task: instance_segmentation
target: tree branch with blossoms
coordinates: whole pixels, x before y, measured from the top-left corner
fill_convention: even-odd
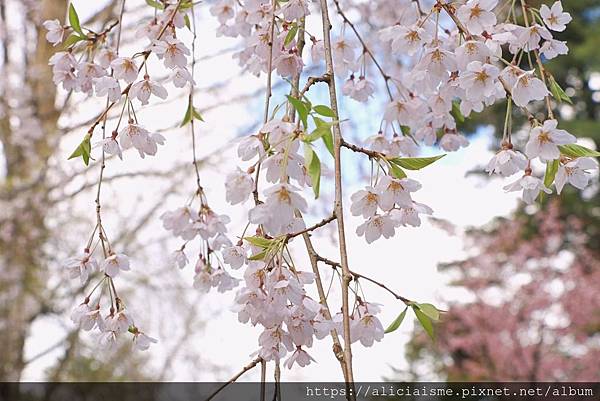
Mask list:
[[[567,183],[583,190],[600,153],[575,143],[576,137],[559,128],[552,106],[570,99],[555,81],[545,63],[569,50],[564,43],[553,38],[551,31],[562,32],[571,19],[558,2],[535,9],[522,0],[517,8],[514,0],[421,1],[375,2],[359,5],[338,0],[320,0],[317,14],[306,0],[241,1],[219,0],[210,4],[209,11],[220,24],[216,34],[239,39],[240,50],[233,55],[247,73],[265,77],[264,104],[256,132],[238,139],[239,166],[226,174],[225,200],[240,209],[248,200],[242,234],[232,240],[228,234],[229,216],[217,214],[206,195],[196,153],[199,141],[196,134],[203,120],[194,103],[197,40],[195,8],[205,5],[187,0],[148,2],[155,16],[139,30],[150,43],[130,57],[120,57],[117,47],[106,46],[109,38],[121,29],[123,9],[118,24],[111,24],[96,34],[81,27],[72,7],[68,26],[47,21],[48,39],[58,45],[68,31],[67,50],[52,57],[55,82],[67,90],[106,98],[106,104],[71,157],[90,161],[92,149],[90,141],[96,127],[102,123],[103,139],[96,145],[103,148],[97,196],[97,222],[83,257],[67,264],[85,283],[88,273],[98,268],[90,257],[101,243],[105,260],[100,269],[104,274],[74,319],[87,330],[97,326],[103,333],[129,330],[143,349],[154,340],[144,336],[125,315],[112,278],[121,270],[129,270],[129,259],[113,252],[102,224],[100,198],[106,154],[123,158],[123,151],[134,147],[142,158],[155,155],[166,138],[143,128],[136,115],[137,104],[168,97],[168,92],[149,65],[150,56],[162,62],[175,88],[189,88],[182,127],[190,126],[196,189],[184,206],[161,215],[163,225],[181,244],[171,256],[171,264],[184,269],[189,263],[188,254],[196,253],[194,287],[202,292],[238,290],[234,301],[239,322],[261,327],[256,358],[231,380],[260,364],[263,383],[267,364],[273,363],[278,395],[281,367],[306,366],[315,361],[308,351],[315,341],[329,337],[349,390],[355,378],[351,347],[358,342],[368,347],[398,329],[410,308],[425,331],[434,338],[433,325],[443,311],[428,303],[419,303],[402,296],[387,282],[350,268],[347,246],[346,191],[351,190],[349,213],[362,221],[355,232],[368,243],[394,237],[398,229],[421,226],[422,217],[434,213],[430,207],[412,199],[422,184],[410,177],[413,171],[429,168],[445,155],[419,157],[420,146],[436,146],[449,153],[468,146],[468,139],[459,132],[459,124],[471,115],[506,100],[502,145],[485,170],[501,177],[522,176],[505,187],[506,191],[522,191],[525,203],[535,203],[541,192],[550,193],[552,183],[559,194]],[[342,137],[343,116],[355,106],[365,104],[384,90],[385,104],[373,116],[380,129],[372,136],[359,129],[356,145]],[[364,280],[401,300],[403,310],[386,330],[377,317],[381,308],[361,293]],[[338,262],[322,257],[311,239],[335,221]],[[343,148],[369,157],[371,173],[355,180],[352,163],[342,163]],[[87,306],[98,287],[107,291],[111,301],[108,319],[117,329],[106,329],[98,301],[94,309]],[[308,196],[327,200],[334,194],[326,216],[311,225]],[[332,267],[332,280],[340,275],[339,300],[325,291],[319,263]],[[524,113],[529,140],[523,145],[512,139],[514,111]],[[305,272],[294,257],[297,237],[302,237],[312,269]],[[122,105],[116,126],[107,137],[108,112]],[[327,84],[327,104],[312,103],[320,82]],[[384,79],[380,91],[366,76],[373,71]],[[310,45],[311,70],[306,74],[304,51]],[[186,29],[191,32],[191,52],[181,38]],[[308,32],[311,21],[320,26],[321,33]],[[321,172],[332,162],[332,180]],[[538,101],[546,104],[546,116],[540,117]],[[353,23],[348,17],[353,11],[361,16]],[[282,96],[277,85],[291,85]],[[319,301],[309,294],[312,283]],[[346,26],[353,32],[350,39],[345,38]],[[544,177],[535,176],[545,166]]]

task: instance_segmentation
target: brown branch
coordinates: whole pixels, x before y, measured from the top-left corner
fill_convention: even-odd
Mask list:
[[[298,231],[294,233],[286,234],[286,239],[290,239],[298,236],[301,235],[309,233],[317,229],[326,225],[336,219],[335,213],[334,212],[331,216],[327,217],[315,224],[300,231]]]
[[[233,383],[240,377],[247,372],[255,367],[264,360],[262,358],[258,357],[251,362],[247,365],[238,373],[234,376],[228,381],[223,384],[208,397],[204,401],[209,401],[212,399],[220,392],[229,385]]]
[[[361,278],[366,280],[384,289],[396,298],[404,303],[409,306],[416,303],[415,302],[401,295],[394,291],[384,284],[374,279],[359,273],[350,270],[350,274],[354,277],[355,280]],[[341,264],[321,256],[317,254],[316,256],[317,260],[322,262],[330,266],[335,270],[341,267]]]
[[[342,146],[355,152],[362,153],[366,155],[370,158],[376,159],[387,158],[384,154],[361,147],[350,143],[342,139],[342,141],[341,146]]]
[[[330,105],[335,117],[335,122],[333,126],[334,152],[334,172],[335,192],[334,211],[337,218],[339,248],[342,271],[342,302],[344,349],[344,358],[346,386],[349,401],[356,400],[352,367],[352,355],[350,333],[349,298],[349,285],[352,277],[349,271],[344,222],[341,158],[341,149],[343,141],[339,120],[339,112],[337,102],[331,40],[331,24],[329,16],[327,0],[320,0],[325,55],[326,69],[327,74],[330,78],[328,82]]]

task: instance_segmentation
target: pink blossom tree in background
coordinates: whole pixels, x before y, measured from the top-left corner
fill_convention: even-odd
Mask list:
[[[407,299],[386,283],[372,279],[368,271],[356,270],[348,256],[347,236],[365,237],[365,252],[370,243],[394,237],[397,231],[421,226],[421,219],[434,212],[419,195],[422,185],[411,176],[413,170],[435,169],[444,152],[458,151],[470,143],[456,125],[495,104],[503,106],[502,141],[485,171],[508,180],[504,190],[521,193],[525,204],[540,204],[539,216],[549,221],[555,211],[541,200],[552,196],[552,184],[559,193],[567,186],[585,189],[600,153],[577,142],[576,136],[564,129],[558,106],[571,100],[552,74],[549,61],[568,52],[567,43],[553,37],[566,29],[572,18],[560,1],[540,5],[524,0],[406,1],[245,1],[219,0],[205,4],[186,0],[147,0],[144,9],[153,14],[139,21],[128,0],[120,0],[115,21],[85,25],[73,3],[69,5],[66,21],[54,18],[44,22],[47,40],[57,48],[49,59],[53,82],[68,95],[96,99],[94,116],[79,129],[80,141],[68,158],[86,166],[94,159],[95,197],[92,204],[94,219],[80,245],[80,252],[65,262],[65,269],[86,288],[76,301],[71,320],[83,330],[97,332],[102,347],[115,348],[128,339],[138,351],[156,346],[157,341],[130,312],[129,306],[143,301],[122,294],[121,287],[138,267],[106,223],[105,170],[119,161],[161,164],[161,153],[176,137],[157,132],[141,111],[157,102],[167,101],[173,93],[185,91],[187,100],[180,123],[191,139],[187,174],[195,189],[181,197],[181,207],[161,214],[163,228],[180,243],[171,256],[172,266],[194,269],[193,287],[202,293],[231,291],[240,323],[261,327],[256,354],[242,372],[260,365],[263,381],[269,364],[279,382],[282,367],[305,366],[315,362],[309,350],[316,341],[330,341],[345,383],[354,383],[353,346],[370,347],[398,328],[409,311],[431,338],[442,311],[430,303]],[[240,49],[233,55],[242,70],[263,80],[264,104],[255,117],[258,128],[238,141],[236,162],[226,166],[229,172],[224,184],[227,202],[238,207],[244,217],[240,232],[230,232],[231,218],[220,211],[221,201],[207,196],[210,183],[204,181],[197,153],[204,137],[199,134],[204,120],[198,107],[196,50],[211,39],[198,35],[198,17],[205,9],[220,24],[214,35],[235,38]],[[402,312],[386,331],[378,317],[383,306],[370,301],[368,287],[385,289],[402,305]],[[355,107],[374,106],[375,130],[349,135],[353,110],[341,108],[341,96],[350,99]],[[335,227],[336,258],[324,257],[315,236],[328,226]],[[134,45],[123,48],[124,21],[134,21],[136,28]],[[324,269],[333,273],[340,297],[334,300],[323,280]],[[347,231],[346,217],[349,213],[362,219],[354,234]],[[436,156],[419,157],[420,145],[440,147]],[[529,259],[536,241],[527,242],[518,262]],[[370,163],[370,173],[357,177],[356,164]],[[307,253],[310,265],[299,265],[297,253]],[[219,71],[202,71],[202,80],[210,79]],[[531,267],[531,274],[543,274],[543,266]],[[482,290],[491,291],[490,282],[481,281]],[[463,335],[451,338],[458,343],[469,340]],[[547,284],[535,279],[530,286]],[[534,320],[513,323],[534,325]],[[522,307],[536,308],[535,302]]]
[[[568,207],[554,199],[546,206],[544,215],[522,213],[512,220],[500,219],[487,228],[473,230],[469,235],[474,255],[464,260],[441,267],[453,273],[454,284],[468,292],[469,302],[453,302],[438,329],[439,338],[435,347],[431,348],[424,338],[415,337],[408,348],[409,358],[415,366],[411,374],[418,377],[418,365],[426,360],[437,373],[452,381],[599,381],[600,375],[597,366],[600,350],[597,340],[600,317],[599,278],[600,270],[597,245],[597,232],[587,232],[584,222],[578,217],[569,214]]]

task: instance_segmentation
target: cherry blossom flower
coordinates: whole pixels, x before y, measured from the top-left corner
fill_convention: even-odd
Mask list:
[[[357,235],[362,236],[364,235],[367,243],[371,243],[382,236],[385,238],[389,238],[393,236],[395,232],[395,224],[389,215],[374,215],[362,224],[358,226],[356,231]]]
[[[387,154],[389,151],[390,144],[386,137],[384,136],[382,132],[380,132],[367,138],[365,142],[366,146],[370,149],[376,152]]]
[[[59,20],[56,19],[52,20],[48,20],[43,23],[44,28],[48,31],[46,34],[46,40],[51,43],[55,46],[62,43],[65,33],[65,29],[62,25]]]
[[[355,82],[353,76],[345,83],[342,89],[344,94],[359,102],[366,102],[373,94],[375,90],[373,83],[369,81],[363,76],[359,77],[359,81]]]
[[[300,367],[308,366],[311,362],[316,362],[310,355],[299,346],[292,354],[283,364],[290,370],[295,362]]]
[[[523,191],[523,200],[528,204],[532,204],[538,196],[541,190],[549,194],[553,192],[544,185],[542,180],[536,177],[529,175],[525,175],[516,181],[504,187],[504,190],[508,192]]]
[[[132,58],[126,57],[120,57],[113,60],[110,64],[113,70],[115,78],[124,80],[128,83],[133,83],[137,79],[138,73],[138,66]]]
[[[117,155],[121,160],[123,159],[122,154],[122,150],[118,142],[113,137],[109,137],[95,143],[94,146],[95,147],[101,146],[103,149],[103,151],[110,155]]]
[[[157,151],[157,144],[164,144],[165,139],[162,135],[148,132],[145,128],[131,122],[126,126],[125,126],[119,134],[120,138],[120,144],[123,149],[128,149],[134,146],[138,151],[140,157],[145,158],[145,155],[155,155]]]
[[[283,14],[284,18],[289,21],[302,18],[310,14],[306,0],[290,0],[284,4],[280,9]]]
[[[421,49],[423,45],[431,39],[431,35],[426,30],[419,26],[408,27],[400,25],[393,25],[393,26],[385,28],[379,31],[379,36],[382,41],[391,41],[391,47],[393,52],[396,53],[406,54],[410,56],[414,55],[417,51]]]
[[[177,250],[171,254],[169,258],[170,262],[170,264],[172,264],[176,266],[180,269],[182,269],[187,265],[189,261],[183,249],[179,249],[181,250]]]
[[[108,330],[102,333],[98,339],[98,342],[100,346],[104,349],[108,350],[112,350],[116,348],[118,339],[117,336],[118,333]]]
[[[540,14],[544,22],[549,29],[560,32],[564,31],[566,29],[566,25],[573,19],[568,12],[563,12],[563,7],[561,1],[556,1],[550,9],[545,3],[540,6]]]
[[[417,67],[427,72],[432,83],[437,83],[448,77],[449,73],[456,70],[457,68],[454,54],[440,47],[434,47],[427,50],[423,56]]]
[[[592,157],[582,157],[568,162],[563,165],[559,165],[559,167],[555,177],[555,184],[558,195],[560,194],[565,184],[568,183],[581,190],[586,188],[592,175],[587,170],[598,169],[598,164]]]
[[[283,77],[289,77],[294,75],[298,73],[302,68],[304,64],[303,64],[302,60],[295,51],[287,51],[282,53],[272,61],[278,74]]]
[[[556,39],[551,39],[544,42],[541,47],[540,51],[546,59],[551,59],[555,58],[559,55],[563,55],[568,54],[568,48],[565,41],[555,40]]]
[[[181,237],[186,240],[190,240],[197,235],[197,230],[194,228],[192,223],[199,218],[198,214],[188,206],[184,206],[173,211],[167,211],[160,216],[163,222],[163,227],[168,230],[173,232],[173,235]]]
[[[187,57],[190,53],[189,49],[179,40],[173,37],[166,37],[162,40],[153,42],[152,51],[155,52],[160,59],[164,59],[164,66],[171,69],[180,68],[185,68],[187,64]]]
[[[235,2],[231,0],[223,0],[215,2],[210,8],[209,10],[212,16],[217,17],[218,21],[222,24],[226,23],[227,21],[235,16],[235,13],[233,7]]]
[[[122,310],[113,315],[107,318],[106,327],[110,330],[116,333],[122,333],[127,332],[130,326],[133,325],[133,321],[130,316]]]
[[[223,252],[223,261],[227,264],[233,269],[238,269],[243,266],[246,262],[247,255],[247,251],[241,246],[234,246],[226,248]]]
[[[134,335],[133,339],[134,347],[135,350],[144,351],[148,349],[152,343],[156,343],[159,341],[149,336],[142,332],[137,331]]]
[[[199,271],[194,277],[193,287],[203,293],[208,293],[212,285],[212,275],[206,270]]]
[[[429,206],[416,202],[412,202],[411,207],[402,207],[399,209],[395,209],[390,212],[393,219],[398,225],[407,226],[417,227],[421,225],[420,214],[430,215],[434,212]]]
[[[189,71],[185,68],[176,67],[174,70],[172,78],[172,81],[175,87],[180,88],[184,87],[188,83],[195,85],[195,83]]]
[[[60,70],[70,71],[76,69],[79,64],[71,52],[56,52],[49,60],[49,65],[53,66],[53,72],[62,71]]]
[[[531,159],[538,157],[543,160],[552,160],[560,157],[560,153],[558,146],[577,142],[576,138],[565,130],[557,129],[558,121],[554,119],[550,120],[546,120],[542,126],[538,126],[532,129],[530,134],[530,138],[525,147],[525,154]]]
[[[469,64],[474,61],[477,61],[483,64],[491,57],[492,53],[488,46],[480,41],[470,40],[464,43],[460,46],[456,48],[455,53],[456,60],[459,70],[465,70]]]
[[[548,91],[542,80],[536,77],[534,71],[528,71],[530,72],[525,72],[521,75],[519,77],[512,88],[512,97],[516,105],[523,107],[527,106],[528,103],[534,100],[542,100],[548,93]]]
[[[499,75],[499,71],[497,67],[489,64],[484,64],[478,61],[473,61],[468,64],[467,69],[460,77],[460,86],[465,89],[467,98],[472,101],[481,101],[490,96],[495,92],[497,78]]]
[[[226,200],[233,205],[244,202],[250,197],[254,187],[254,179],[247,173],[238,168],[235,172],[230,173],[226,178],[225,186],[226,188]]]
[[[108,96],[108,100],[111,102],[115,102],[119,100],[121,96],[121,89],[119,83],[114,77],[104,76],[99,78],[94,78],[93,81],[95,86],[96,96],[101,97]]]
[[[451,132],[444,134],[440,140],[440,145],[444,150],[449,151],[457,151],[459,148],[468,146],[469,142],[465,137],[456,133]]]
[[[376,214],[379,201],[379,194],[377,190],[371,187],[366,187],[366,190],[360,190],[352,195],[351,198],[352,203],[351,207],[351,211],[353,215],[357,216],[361,215],[365,218],[369,218]]]
[[[84,252],[81,256],[68,259],[64,263],[64,267],[68,270],[70,278],[74,279],[79,277],[82,284],[83,284],[87,281],[89,274],[97,270],[98,268],[98,264],[96,260],[91,256],[89,252]]]
[[[103,321],[99,317],[99,309],[92,310],[87,303],[83,303],[72,311],[70,318],[74,324],[77,324],[82,330],[89,331],[98,325],[99,329],[103,327]]]
[[[422,187],[420,183],[412,179],[407,178],[397,179],[386,175],[381,178],[376,187],[379,195],[377,201],[382,210],[387,211],[391,210],[396,204],[400,207],[411,207],[413,202],[412,201],[410,193],[418,190]]]
[[[132,85],[130,89],[129,94],[131,98],[137,98],[144,105],[148,104],[149,99],[151,94],[152,94],[164,100],[167,98],[168,94],[167,90],[163,86],[152,80],[146,75],[143,80],[136,83]]]
[[[238,150],[238,156],[244,161],[248,161],[258,155],[262,156],[265,153],[264,146],[261,141],[257,136],[252,135],[246,137],[239,143]]]
[[[268,205],[271,215],[272,213],[271,219],[281,222],[286,222],[292,219],[294,210],[297,209],[302,212],[306,212],[307,205],[306,200],[301,195],[297,193],[298,188],[289,184],[281,183],[273,186],[265,190],[265,194],[267,197],[265,204]]]
[[[542,38],[546,40],[552,39],[551,33],[544,27],[538,24],[533,24],[532,26],[526,27],[516,26],[514,30],[514,34],[516,35],[516,41],[512,44],[522,48],[524,48],[528,51],[537,50],[540,46],[540,42]]]
[[[80,63],[77,68],[77,90],[86,93],[91,94],[93,88],[93,84],[95,79],[106,75],[106,71],[100,66],[94,63],[88,62]]]
[[[503,149],[494,155],[488,164],[486,170],[490,175],[494,173],[507,177],[525,169],[527,165],[527,158],[520,152],[509,149]]]
[[[469,0],[457,10],[457,17],[466,27],[471,34],[478,35],[489,29],[496,24],[496,15],[492,11],[498,3],[498,0]]]
[[[240,280],[237,279],[228,274],[224,269],[218,269],[213,272],[212,279],[212,286],[217,288],[218,293],[223,293],[228,291],[234,288],[238,285]]]
[[[130,271],[130,264],[129,259],[126,255],[122,254],[112,254],[101,263],[99,270],[103,272],[108,276],[112,278],[116,277],[121,271]]]
[[[109,48],[104,48],[100,50],[96,59],[98,64],[103,68],[108,69],[111,65],[112,61],[113,61],[118,57],[116,52],[113,49]]]
[[[360,341],[363,346],[369,347],[373,345],[375,341],[380,342],[384,336],[384,329],[380,321],[373,313],[375,313],[380,310],[373,304],[368,304],[366,305],[361,305],[357,311],[361,315],[357,316],[354,316],[354,322],[351,333],[352,342]]]
[[[395,135],[392,139],[389,144],[389,148],[388,155],[393,156],[400,156],[413,157],[417,156],[419,152],[419,148],[414,139],[408,136],[399,135]]]

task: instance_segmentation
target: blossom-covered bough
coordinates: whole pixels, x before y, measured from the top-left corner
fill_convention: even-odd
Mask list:
[[[491,174],[516,178],[504,189],[523,192],[523,201],[534,204],[542,192],[550,193],[553,182],[559,193],[567,183],[584,189],[600,153],[576,144],[576,137],[561,129],[554,108],[570,100],[547,69],[548,61],[569,51],[565,42],[553,38],[553,32],[563,31],[571,19],[559,1],[536,9],[523,0],[402,0],[396,1],[218,0],[209,2],[209,13],[220,22],[216,35],[238,38],[241,50],[234,55],[243,69],[266,80],[263,120],[259,131],[240,140],[238,148],[239,165],[226,178],[226,200],[233,205],[248,205],[244,232],[234,238],[226,233],[230,217],[218,214],[206,197],[197,162],[195,124],[203,119],[194,106],[194,59],[197,43],[195,9],[206,5],[188,0],[147,0],[155,15],[139,29],[138,35],[145,43],[137,53],[125,55],[118,52],[125,0],[119,20],[98,34],[80,25],[75,7],[70,7],[68,24],[47,20],[48,40],[64,48],[52,57],[55,83],[67,89],[106,99],[106,108],[100,112],[72,157],[81,157],[87,165],[94,151],[102,157],[96,202],[97,220],[82,256],[69,260],[66,267],[85,284],[91,271],[98,270],[104,274],[72,316],[85,330],[100,329],[104,343],[113,343],[121,333],[130,332],[137,347],[145,350],[154,341],[137,328],[116,291],[115,278],[131,267],[128,257],[111,248],[101,217],[101,187],[106,155],[124,157],[123,150],[134,147],[142,158],[155,155],[166,138],[147,129],[135,114],[139,107],[170,96],[163,82],[152,79],[165,71],[150,71],[147,60],[157,57],[162,63],[174,88],[190,87],[188,106],[181,126],[190,126],[197,189],[186,206],[162,214],[163,226],[183,243],[172,255],[173,264],[183,269],[189,262],[186,250],[193,246],[200,251],[195,261],[194,287],[203,292],[238,289],[235,299],[239,321],[261,327],[256,358],[243,372],[262,364],[273,362],[278,381],[281,367],[305,366],[315,361],[308,352],[314,341],[330,337],[346,383],[353,383],[352,344],[358,342],[368,347],[399,327],[409,308],[430,336],[441,311],[430,304],[410,301],[364,272],[351,271],[347,253],[345,219],[348,198],[350,214],[365,219],[355,232],[369,242],[392,237],[401,227],[421,225],[421,215],[431,215],[433,209],[412,199],[422,185],[409,176],[411,171],[427,168],[443,156],[418,157],[419,145],[437,146],[450,153],[468,145],[468,140],[457,130],[457,123],[493,104],[506,102],[506,114],[501,147],[485,169]],[[379,132],[362,137],[363,144],[351,143],[342,131],[349,113],[339,108],[340,94],[360,103],[377,102],[380,91],[385,103],[379,110]],[[381,306],[364,299],[361,282],[382,287],[406,306],[386,331],[377,317]],[[316,200],[321,192],[322,166],[333,159],[332,202],[330,213],[313,225],[307,223],[309,187]],[[342,159],[344,148],[370,160],[372,169],[364,188],[346,198],[343,191],[350,183]],[[336,224],[339,262],[320,256],[311,236],[329,224]],[[341,299],[339,312],[333,313],[332,300],[322,278],[323,266],[340,278]],[[311,262],[310,268],[296,264],[290,246],[301,237]],[[314,104],[310,99],[321,84],[327,85],[328,104]],[[273,84],[276,79],[290,86],[287,96],[274,97]],[[514,129],[529,131],[528,143],[513,143]],[[524,113],[526,126],[513,127],[514,113]],[[107,127],[107,116],[118,110],[117,126]],[[190,44],[180,38],[184,30],[192,31]]]

